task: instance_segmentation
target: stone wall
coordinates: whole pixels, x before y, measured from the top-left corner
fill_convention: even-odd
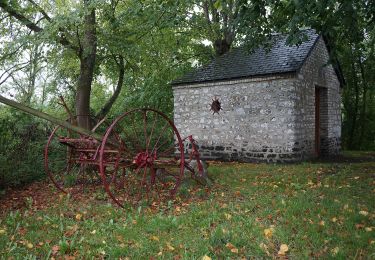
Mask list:
[[[321,92],[321,141],[323,154],[336,154],[340,148],[341,119],[340,114],[340,86],[333,68],[329,65],[325,66],[328,60],[328,53],[322,39],[320,39],[300,70],[296,73],[274,75],[269,77],[265,77],[188,85],[174,86],[174,121],[182,136],[192,135],[197,140],[202,157],[206,159],[241,161],[293,162],[315,156],[315,85],[323,88]],[[219,98],[223,109],[219,114],[213,114],[210,110],[210,104],[214,98]]]
[[[300,154],[295,152],[295,132],[294,101],[297,97],[295,90],[299,83],[294,74],[269,77],[201,84],[188,85],[174,87],[174,121],[182,136],[192,134],[197,141],[203,158],[210,159],[248,161],[294,161],[300,159]],[[214,114],[209,110],[213,98],[219,98],[223,109],[219,114]]]
[[[300,80],[300,85],[297,90],[298,94],[298,98],[296,101],[296,137],[300,144],[308,144],[299,148],[304,151],[304,157],[315,157],[315,87],[321,88],[320,93],[320,131],[321,135],[320,146],[320,151],[322,156],[329,155],[334,155],[338,154],[340,150],[341,130],[341,101],[340,84],[336,74],[332,65],[328,64],[329,57],[327,49],[322,38],[320,37],[313,50],[297,75]]]

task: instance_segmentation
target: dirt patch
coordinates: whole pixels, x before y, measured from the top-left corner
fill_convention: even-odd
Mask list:
[[[40,182],[35,182],[22,187],[16,188],[10,188],[6,190],[4,194],[0,198],[0,213],[1,215],[13,210],[21,209],[27,207],[32,207],[36,209],[41,209],[46,207],[53,199],[57,197],[59,192],[55,191],[47,181],[38,181]]]

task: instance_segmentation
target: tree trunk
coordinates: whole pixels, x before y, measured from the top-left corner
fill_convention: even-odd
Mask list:
[[[367,105],[367,88],[368,90],[367,83],[365,73],[365,68],[364,70],[363,64],[360,58],[358,58],[358,62],[360,67],[361,76],[363,88],[362,99],[362,104],[360,118],[361,129],[359,139],[359,143],[361,150],[362,148],[362,147],[365,131],[367,124],[366,120],[366,116],[367,110],[366,111]]]
[[[230,44],[224,39],[217,39],[216,41],[215,39],[214,46],[215,52],[217,56],[220,56],[228,52],[230,48]]]
[[[93,79],[96,56],[96,51],[97,45],[96,41],[95,14],[95,9],[93,9],[87,13],[84,18],[84,33],[83,38],[81,44],[81,49],[79,54],[80,62],[80,73],[78,81],[77,91],[76,96],[76,110],[78,126],[87,129],[91,129],[90,120],[90,101],[91,87]],[[84,0],[85,7],[89,7],[90,0]]]
[[[119,57],[119,62],[115,61],[118,63],[119,71],[118,80],[116,88],[114,91],[113,95],[111,97],[102,108],[98,114],[96,115],[96,119],[100,120],[104,118],[109,112],[113,105],[117,99],[122,89],[123,84],[124,80],[125,69],[124,64],[124,60],[122,56]]]
[[[359,89],[357,76],[356,72],[355,65],[354,61],[352,61],[352,65],[353,81],[354,89],[355,93],[354,106],[352,110],[352,120],[350,132],[349,136],[348,147],[350,149],[356,148],[354,144],[354,138],[356,130],[357,118],[359,107]]]

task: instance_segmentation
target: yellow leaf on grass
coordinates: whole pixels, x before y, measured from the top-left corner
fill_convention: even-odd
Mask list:
[[[266,238],[271,238],[273,234],[273,228],[266,228],[268,229],[264,229],[264,234]]]
[[[363,211],[359,211],[359,214],[365,216],[369,215],[368,214],[368,212],[366,211],[361,210]]]
[[[27,248],[32,249],[34,247],[32,243],[28,243],[26,244]]]
[[[168,242],[167,241],[166,246],[169,251],[172,251],[176,249]]]
[[[331,250],[332,255],[336,255],[339,251],[339,247],[336,247]]]
[[[3,234],[7,233],[6,232],[4,229],[0,229],[0,235]]]
[[[151,236],[150,239],[154,241],[159,241],[159,237],[155,236]]]
[[[333,222],[337,222],[337,219],[338,218],[334,217],[330,220]]]
[[[281,243],[280,248],[278,252],[279,255],[285,255],[286,253],[289,249],[287,245],[286,244],[282,244]]]
[[[372,227],[365,227],[365,229],[367,232],[371,232],[372,231]]]
[[[212,258],[206,255],[205,254],[202,258],[202,260],[212,260]]]
[[[76,220],[80,221],[82,218],[82,214],[78,214],[80,213],[76,214],[75,219],[76,217]]]

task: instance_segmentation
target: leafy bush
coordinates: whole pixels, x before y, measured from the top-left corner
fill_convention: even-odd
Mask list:
[[[36,118],[8,108],[0,108],[0,189],[11,186],[16,186],[31,182],[44,176],[43,161],[43,150],[48,134],[47,135],[48,129],[45,123]]]

